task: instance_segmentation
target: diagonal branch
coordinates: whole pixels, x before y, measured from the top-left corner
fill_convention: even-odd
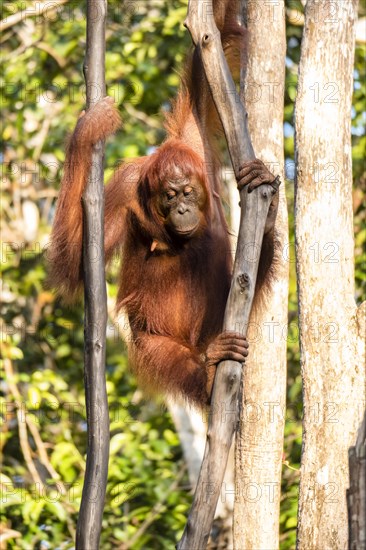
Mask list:
[[[51,1],[47,0],[43,2],[35,2],[27,7],[26,9],[18,11],[15,13],[9,15],[0,21],[0,33],[7,29],[21,22],[30,17],[35,17],[44,16],[50,11],[57,9],[62,5],[68,2],[70,0],[63,0]]]
[[[242,364],[226,360],[218,365],[213,391],[205,452],[193,502],[182,539],[177,546],[177,550],[200,550],[206,547],[212,524],[226,466],[228,455],[238,418],[238,400],[242,371]],[[238,175],[240,166],[245,162],[255,157],[248,131],[246,110],[238,95],[222,49],[221,38],[213,17],[212,3],[205,0],[190,0],[186,25],[201,56],[206,75],[224,130],[235,174]],[[245,187],[240,193],[241,207],[240,227],[231,287],[225,313],[224,330],[239,330],[246,333],[254,295],[260,250],[262,245],[265,224],[274,189],[268,185],[264,185],[248,194]]]

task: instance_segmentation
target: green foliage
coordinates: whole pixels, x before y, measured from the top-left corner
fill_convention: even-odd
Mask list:
[[[15,253],[9,260],[3,274],[8,293],[8,302],[3,307],[6,332],[3,336],[3,365],[6,377],[0,404],[3,415],[3,444],[5,453],[2,477],[2,508],[0,522],[21,534],[18,538],[9,541],[10,548],[71,548],[80,500],[85,468],[86,424],[82,368],[83,346],[83,328],[81,308],[63,309],[49,292],[41,290],[45,277],[44,262],[39,255],[28,261]],[[133,548],[173,548],[177,534],[182,530],[191,498],[183,486],[187,481],[178,438],[168,414],[164,408],[143,401],[127,369],[125,349],[122,341],[117,336],[108,340],[107,373],[111,428],[110,462],[105,513],[101,546],[107,549],[126,543],[141,529]],[[39,479],[32,476],[32,462],[40,474]],[[45,446],[48,457],[45,462],[42,458],[41,446]]]
[[[83,384],[83,327],[81,306],[67,309],[54,298],[46,279],[47,242],[64,156],[64,141],[85,101],[82,66],[85,49],[85,2],[68,1],[43,15],[27,17],[5,30],[3,41],[3,75],[0,81],[3,121],[2,279],[2,366],[6,376],[0,387],[3,418],[1,445],[3,455],[1,526],[9,536],[6,544],[9,549],[63,549],[72,548],[85,468],[86,425]],[[115,326],[111,323],[108,329],[107,382],[111,419],[111,455],[101,548],[172,549],[184,525],[191,498],[180,446],[172,421],[164,408],[143,400],[127,367],[124,346]],[[178,85],[178,73],[190,38],[182,25],[187,8],[184,0],[147,0],[140,2],[109,0],[106,77],[109,94],[114,96],[122,114],[124,127],[107,147],[107,177],[120,159],[145,154],[163,139],[161,107],[166,108]],[[288,172],[287,186],[290,220],[291,264],[288,352],[288,406],[286,418],[281,525],[281,549],[294,549],[301,445],[301,417],[302,413],[293,228],[293,114],[302,27],[289,18],[287,28],[288,39],[285,104],[285,149]],[[362,107],[365,100],[365,48],[357,46],[355,65],[355,92],[353,106],[353,146],[357,301],[365,299],[364,272],[366,232],[363,226],[365,211],[364,137]],[[2,17],[7,18],[25,2],[4,2]],[[287,7],[303,11],[302,2],[290,0]],[[116,291],[112,272],[109,293],[112,297]]]
[[[366,47],[364,43],[356,46],[354,79],[355,77],[355,87],[352,114],[353,114],[352,127],[352,144],[353,168],[355,180],[354,199],[355,229],[355,262],[356,292],[356,299],[360,304],[366,297],[366,230],[365,226],[366,216],[365,201],[366,203],[366,174],[365,170],[366,140],[365,130],[366,118],[364,106],[366,102],[366,70],[364,62],[366,54]]]

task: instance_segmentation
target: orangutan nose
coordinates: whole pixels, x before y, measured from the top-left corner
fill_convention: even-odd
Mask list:
[[[177,207],[178,213],[183,215],[184,214],[188,211],[188,207],[183,203],[181,203],[180,205],[179,203],[178,209]]]

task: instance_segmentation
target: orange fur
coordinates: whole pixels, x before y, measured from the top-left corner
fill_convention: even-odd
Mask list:
[[[92,150],[94,144],[105,139],[117,130],[120,124],[120,115],[108,99],[107,116],[104,116],[105,111],[103,102],[98,105],[91,111],[80,117],[74,132],[67,145],[64,173],[51,236],[51,246],[49,251],[50,269],[50,280],[52,284],[66,299],[71,300],[77,295],[82,281],[81,258],[82,223],[82,213],[81,196],[84,190],[90,169]]]
[[[142,384],[150,390],[168,392],[174,396],[182,396],[191,403],[204,405],[209,399],[215,364],[224,359],[243,361],[246,354],[243,336],[220,335],[231,276],[231,256],[227,228],[219,196],[219,164],[216,157],[213,136],[219,126],[217,114],[206,81],[199,56],[195,52],[187,64],[180,91],[171,112],[166,118],[167,139],[153,154],[124,164],[115,172],[105,191],[105,255],[108,262],[115,251],[123,247],[123,259],[120,273],[117,308],[126,308],[133,338],[130,350],[130,359]],[[81,252],[82,244],[82,217],[81,198],[89,171],[93,144],[116,130],[119,124],[119,117],[110,100],[105,99],[80,119],[70,141],[52,235],[51,260],[51,278],[60,293],[71,299],[78,293],[82,280]],[[198,222],[193,236],[184,240],[168,226],[158,205],[165,193],[164,182],[175,180],[178,167],[182,177],[196,193],[195,204]],[[236,50],[241,43],[243,34],[236,22],[236,2],[231,0],[214,0],[215,15],[227,57],[233,72],[238,68],[239,59]]]

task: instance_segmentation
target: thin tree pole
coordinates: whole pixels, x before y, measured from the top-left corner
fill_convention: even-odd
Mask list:
[[[226,466],[233,435],[236,428],[238,417],[238,400],[242,371],[242,364],[232,361],[223,361],[218,366],[211,401],[211,408],[204,456],[193,502],[182,538],[177,546],[178,550],[200,550],[206,547],[210,532]],[[225,133],[234,171],[238,175],[240,165],[244,162],[255,158],[247,126],[247,116],[245,108],[238,95],[222,49],[220,34],[214,21],[212,3],[205,0],[190,0],[186,25],[201,55],[205,72]],[[230,293],[227,302],[224,323],[224,331],[240,330],[246,334],[253,299],[258,268],[259,253],[262,244],[265,224],[274,189],[269,185],[265,185],[248,194],[246,187],[240,192],[241,208],[240,227]]]
[[[109,417],[105,378],[107,304],[104,259],[104,142],[99,142],[94,146],[91,169],[87,185],[82,198],[83,212],[83,258],[85,309],[84,332],[85,336],[84,355],[84,375],[88,432],[88,443],[85,478],[76,536],[76,550],[98,550],[107,481],[109,452]],[[87,110],[106,95],[105,76],[105,34],[107,7],[107,0],[87,0],[87,43],[84,67],[87,95]]]

